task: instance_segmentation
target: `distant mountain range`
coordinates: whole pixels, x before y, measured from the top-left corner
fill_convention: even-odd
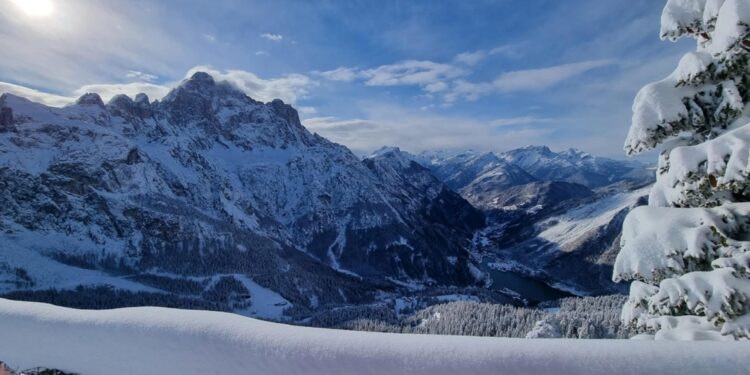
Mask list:
[[[40,300],[82,307],[112,307],[137,304],[156,304],[230,310],[270,318],[310,316],[313,312],[342,305],[375,303],[408,294],[471,293],[499,301],[534,301],[492,279],[500,264],[513,264],[512,271],[583,294],[611,290],[572,271],[580,263],[568,262],[557,253],[583,254],[580,247],[544,234],[563,221],[553,218],[625,193],[619,202],[630,208],[630,188],[648,183],[652,173],[641,164],[595,157],[573,150],[555,153],[544,147],[529,147],[502,153],[425,153],[413,155],[388,147],[364,158],[303,128],[294,108],[278,100],[263,104],[204,73],[196,73],[159,101],[150,101],[143,93],[134,98],[118,95],[105,105],[97,94],[86,94],[70,106],[55,109],[7,93],[0,98],[0,292],[15,298]],[[586,259],[601,258],[619,232],[618,215],[606,215],[589,229],[578,229]],[[525,245],[546,237],[545,253],[535,256]],[[600,237],[590,235],[608,227]]]
[[[440,152],[426,152],[411,156],[414,160],[431,169],[436,176],[444,181],[446,185],[459,192],[474,205],[485,209],[506,207],[507,189],[535,182],[563,182],[568,184],[556,184],[557,189],[581,194],[580,187],[593,189],[617,183],[625,183],[636,186],[654,180],[653,172],[648,170],[644,164],[638,162],[618,160],[592,156],[587,153],[574,149],[570,149],[560,152],[554,152],[545,146],[529,146],[500,153],[478,153],[471,151],[458,153]]]
[[[403,153],[403,157],[420,163],[429,169],[448,186],[458,192],[470,203],[484,212],[487,217],[488,225],[481,233],[475,253],[480,255],[490,266],[503,271],[514,271],[541,279],[557,288],[579,294],[603,294],[622,291],[628,286],[611,283],[611,267],[618,249],[622,220],[630,209],[646,203],[647,192],[641,188],[653,182],[655,171],[640,162],[602,158],[574,149],[555,152],[544,146],[529,146],[500,153],[452,152],[424,152],[417,155],[386,148],[375,153],[379,154],[386,150]]]

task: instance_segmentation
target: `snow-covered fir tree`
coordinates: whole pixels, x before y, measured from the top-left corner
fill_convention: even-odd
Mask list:
[[[561,336],[560,329],[554,321],[541,320],[536,322],[534,327],[524,338],[560,338]]]
[[[633,106],[633,121],[624,147],[627,154],[635,154],[661,147],[656,183],[650,193],[649,205],[633,210],[625,220],[620,251],[615,264],[613,280],[632,280],[630,295],[622,311],[622,321],[660,339],[748,339],[750,335],[750,177],[750,0],[669,0],[661,16],[661,38],[674,41],[687,36],[697,39],[697,49],[682,58],[676,70],[664,80],[647,85],[638,93]]]

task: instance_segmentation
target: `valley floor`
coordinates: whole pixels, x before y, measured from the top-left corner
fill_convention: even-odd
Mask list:
[[[499,338],[355,332],[293,326],[267,322],[226,313],[145,307],[97,311],[68,309],[45,304],[0,299],[0,359],[13,367],[23,368],[44,366],[82,374],[200,374],[213,373],[236,374],[517,374],[564,374],[701,373],[748,374],[746,355],[750,350],[750,342],[682,342],[614,340],[512,339]]]

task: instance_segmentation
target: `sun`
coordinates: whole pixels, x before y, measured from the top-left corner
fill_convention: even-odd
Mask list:
[[[30,16],[35,17],[46,17],[51,15],[54,9],[54,5],[52,0],[12,0],[23,12]]]

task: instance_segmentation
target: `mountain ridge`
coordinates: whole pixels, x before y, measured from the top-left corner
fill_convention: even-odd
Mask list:
[[[300,124],[297,110],[279,100],[261,104],[225,82],[216,82],[208,73],[194,73],[160,101],[149,101],[145,95],[113,97],[106,105],[97,94],[85,94],[75,104],[55,109],[5,93],[0,99],[0,107],[11,113],[6,132],[0,133],[0,193],[8,204],[0,209],[3,242],[16,249],[0,259],[0,274],[5,290],[15,290],[14,283],[22,281],[16,273],[17,268],[37,288],[52,287],[62,278],[73,284],[76,277],[66,268],[63,276],[45,272],[62,267],[91,269],[98,277],[140,290],[145,289],[122,281],[118,273],[169,274],[169,283],[224,273],[239,281],[244,276],[277,292],[299,309],[315,309],[324,304],[372,300],[377,290],[391,290],[403,284],[476,285],[482,276],[472,264],[468,250],[474,230],[484,223],[478,219],[460,225],[444,218],[448,201],[451,208],[469,217],[482,217],[459,196],[443,190],[441,182],[424,177],[418,189],[365,163],[344,147],[311,133]],[[32,267],[23,254],[32,254],[38,268]],[[228,296],[245,295],[242,286]],[[206,299],[202,292],[190,297]]]

